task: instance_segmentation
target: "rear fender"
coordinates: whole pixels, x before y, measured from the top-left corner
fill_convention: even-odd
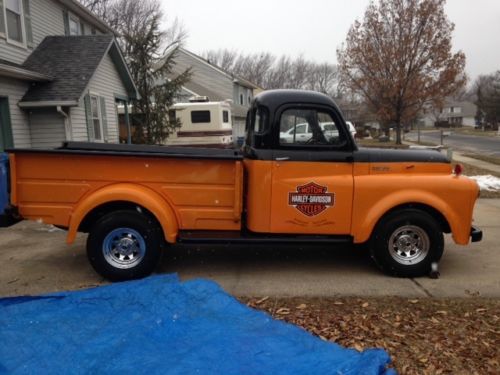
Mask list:
[[[68,244],[73,242],[81,222],[95,208],[104,204],[119,201],[131,202],[145,208],[152,213],[161,225],[166,241],[170,243],[175,243],[178,231],[178,221],[174,211],[163,197],[154,191],[144,186],[135,184],[122,183],[107,186],[94,192],[90,195],[84,198],[75,208],[71,216],[67,239]]]

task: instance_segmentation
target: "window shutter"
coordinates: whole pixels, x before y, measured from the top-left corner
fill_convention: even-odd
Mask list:
[[[23,1],[24,21],[26,34],[27,44],[28,48],[33,48],[34,44],[33,43],[33,35],[31,18],[30,5],[30,0],[25,0]]]
[[[93,118],[92,120],[91,104],[90,95],[86,94],[84,98],[84,103],[86,118],[87,127],[88,135],[88,140],[90,141],[94,141],[95,135],[94,137]]]
[[[84,24],[80,19],[80,35],[85,35],[85,29]]]
[[[3,9],[3,0],[0,0],[0,34],[5,34],[5,23]]]
[[[101,96],[100,99],[100,103],[101,117],[103,133],[103,140],[107,143],[109,138],[108,135],[107,116],[106,109],[105,98]]]
[[[69,16],[67,10],[63,9],[63,18],[65,33],[66,36],[68,36],[70,35],[69,22]]]

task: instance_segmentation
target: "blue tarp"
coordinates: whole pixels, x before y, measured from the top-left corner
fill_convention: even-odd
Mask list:
[[[248,308],[226,293],[214,282],[203,280],[180,282],[176,275],[163,275],[136,281],[119,283],[81,291],[60,293],[36,297],[0,298],[0,373],[47,373],[56,374],[81,373],[214,374],[374,374],[387,373],[385,367],[390,361],[388,354],[382,349],[371,349],[360,352],[320,340],[296,326],[272,319],[268,314]]]

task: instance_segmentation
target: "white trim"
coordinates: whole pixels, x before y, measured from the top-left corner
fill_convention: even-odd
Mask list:
[[[81,32],[81,21],[79,17],[75,14],[69,11],[67,12],[68,22],[68,36],[78,36],[82,35]],[[71,34],[71,21],[76,21],[77,27],[77,34]]]
[[[9,34],[7,16],[7,8],[6,1],[4,0],[3,7],[3,11],[5,23],[5,36],[7,43],[24,49],[28,49],[27,44],[27,40],[24,19],[24,6],[23,1],[25,0],[18,0],[20,4],[20,12],[21,30],[22,38],[23,42],[19,42],[15,40],[13,40],[9,38]]]
[[[102,110],[101,108],[100,101],[101,95],[95,92],[89,91],[90,105],[90,111],[91,115],[92,125],[94,128],[94,134],[93,141],[96,142],[103,143],[105,142],[105,138],[103,126]],[[92,110],[92,98],[95,98],[97,103],[97,119],[99,120],[99,125],[101,138],[99,139],[96,138],[95,133],[94,121],[96,118],[94,118],[94,114]]]
[[[52,81],[53,79],[49,76],[18,67],[0,63],[0,76],[5,76],[4,72],[7,73],[6,77],[10,77],[24,80],[23,79],[31,81]]]
[[[25,102],[19,102],[18,105],[21,108],[32,108],[62,106],[66,106],[70,107],[74,106],[78,106],[78,102],[76,101],[29,101]]]

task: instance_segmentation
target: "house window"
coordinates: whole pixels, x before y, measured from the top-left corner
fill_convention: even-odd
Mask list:
[[[69,34],[72,35],[80,35],[80,31],[81,31],[80,27],[80,23],[79,18],[72,14],[69,14]]]
[[[191,114],[191,122],[194,123],[210,123],[211,121],[210,111],[206,110],[202,111],[192,111]]]
[[[223,123],[229,123],[229,112],[225,110],[223,112]]]
[[[24,44],[23,27],[23,5],[21,0],[5,0],[5,8],[6,30],[8,40],[15,43]]]
[[[103,135],[101,118],[100,113],[99,98],[96,96],[90,96],[91,108],[92,123],[94,132],[94,140],[97,141],[102,141],[103,139]]]
[[[454,107],[450,107],[450,113],[454,113]]]
[[[245,104],[243,102],[243,97],[244,99],[243,94],[240,94],[240,105],[241,105]]]

